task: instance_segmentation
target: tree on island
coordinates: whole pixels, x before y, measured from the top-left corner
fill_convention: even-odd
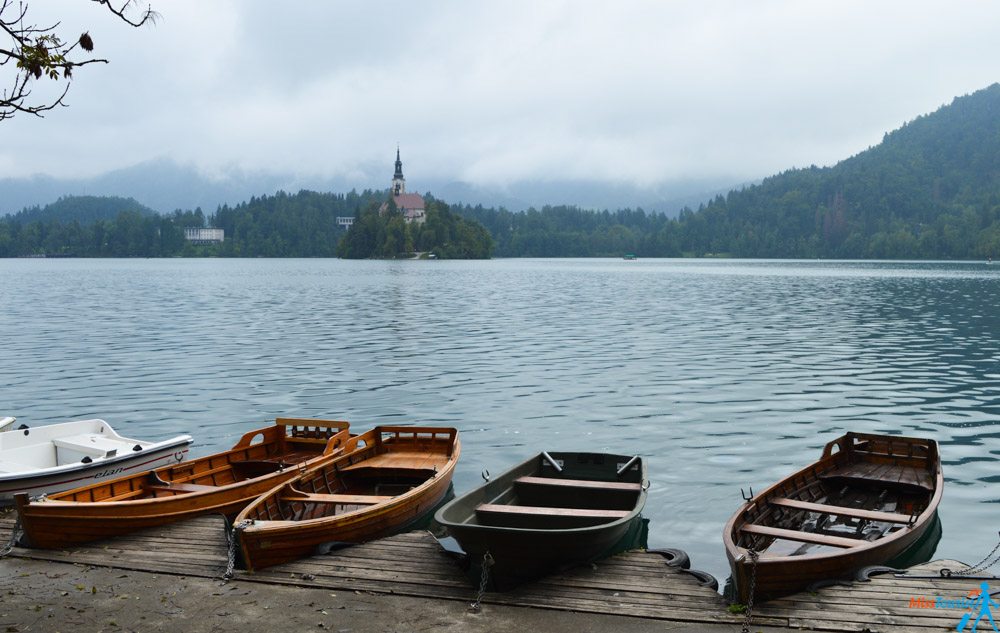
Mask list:
[[[87,31],[74,40],[65,40],[57,31],[59,22],[48,26],[39,26],[28,21],[28,4],[22,1],[0,0],[0,42],[6,41],[6,46],[0,49],[0,66],[12,72],[13,76],[3,79],[10,86],[0,91],[0,121],[12,118],[19,112],[41,117],[46,112],[59,106],[63,106],[75,69],[92,63],[108,63],[109,60],[87,56],[94,50],[94,42]],[[159,16],[148,6],[144,9],[135,9],[136,0],[122,0],[116,3],[111,0],[90,0],[103,6],[122,21],[134,27],[155,23]],[[55,99],[32,102],[32,83],[44,77],[65,85],[60,95]]]
[[[346,259],[391,258],[410,257],[416,252],[442,259],[488,259],[492,254],[493,242],[488,231],[478,222],[462,218],[452,213],[448,205],[427,196],[426,221],[422,223],[407,223],[391,198],[383,210],[380,201],[372,201],[364,210],[357,213],[353,224],[338,246],[337,254]]]

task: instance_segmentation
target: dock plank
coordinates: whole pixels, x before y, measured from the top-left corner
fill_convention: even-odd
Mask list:
[[[726,601],[715,591],[698,585],[696,579],[666,565],[665,558],[653,552],[633,551],[562,571],[507,593],[487,593],[482,600],[486,609],[492,605],[605,614],[617,614],[673,622],[739,626],[743,616],[727,612]],[[403,595],[431,600],[470,601],[475,597],[474,583],[463,573],[455,556],[446,552],[429,532],[417,531],[348,547],[253,573],[238,571],[233,581]],[[752,626],[838,632],[886,631],[908,633],[953,630],[962,613],[956,610],[909,608],[910,597],[961,596],[968,588],[959,581],[934,578],[904,580],[890,574],[872,577],[871,581],[836,585],[756,605]],[[180,576],[220,578],[227,559],[226,523],[220,516],[204,516],[179,524],[162,526],[110,540],[65,550],[34,550],[15,548],[11,556],[69,564],[80,564]],[[933,574],[943,567],[962,568],[956,561],[937,561],[914,568],[910,573]],[[6,543],[14,523],[12,513],[0,514],[0,543]]]

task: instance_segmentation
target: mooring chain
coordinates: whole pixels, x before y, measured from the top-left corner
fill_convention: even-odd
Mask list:
[[[4,558],[10,554],[22,535],[21,519],[20,514],[16,515],[15,523],[8,542],[0,551],[0,558]]]
[[[489,576],[489,568],[496,562],[488,550],[483,555],[481,567],[481,574],[480,583],[475,601],[469,605],[469,611],[473,613],[479,613],[481,610],[481,603],[487,587]]]
[[[759,558],[759,553],[753,548],[747,550],[751,561],[751,572],[749,590],[744,616],[741,633],[750,633],[750,628],[752,620],[752,613],[754,600],[757,566]]]
[[[955,571],[948,569],[943,569],[939,572],[942,577],[961,576],[967,576],[986,571],[1000,562],[1000,555],[996,555],[1000,548],[1000,540],[993,549],[984,559],[972,566],[968,566],[964,569]]]
[[[223,580],[228,581],[234,576],[236,557],[236,546],[238,539],[237,533],[253,523],[249,520],[243,520],[234,525],[231,531],[226,531],[227,538],[228,554],[226,571],[223,575]]]

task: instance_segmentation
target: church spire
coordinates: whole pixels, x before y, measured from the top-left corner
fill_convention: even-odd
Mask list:
[[[397,154],[395,164],[395,168],[394,179],[403,179],[402,164],[400,156],[400,151],[397,145]]]
[[[403,175],[399,148],[397,144],[397,154],[395,164],[395,171],[392,182],[392,191],[394,196],[398,196],[405,193],[405,179]]]

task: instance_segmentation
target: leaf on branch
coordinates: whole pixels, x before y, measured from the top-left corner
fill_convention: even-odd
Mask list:
[[[94,45],[92,38],[89,36],[89,32],[85,32],[80,36],[79,41],[80,46],[86,51],[89,52],[93,51]]]

